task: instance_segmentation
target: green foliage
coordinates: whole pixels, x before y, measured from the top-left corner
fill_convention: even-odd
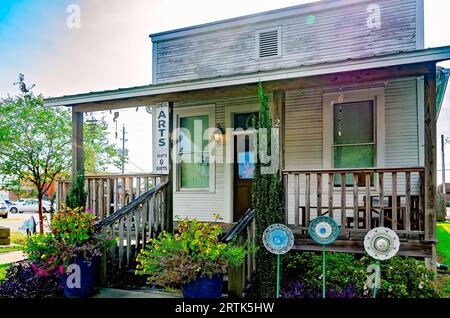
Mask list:
[[[258,249],[257,256],[257,270],[256,277],[258,289],[257,293],[261,297],[274,297],[276,292],[275,288],[276,268],[276,258],[265,249],[263,245],[262,238],[263,231],[271,224],[284,222],[284,215],[283,190],[280,177],[277,173],[271,174],[265,174],[261,172],[261,168],[271,164],[263,164],[258,156],[255,165],[255,169],[252,190],[252,199],[256,214],[257,242]],[[256,129],[267,128],[268,152],[270,157],[272,119],[267,96],[263,89],[262,85],[260,82],[258,88],[258,93],[261,105],[259,115],[259,121],[255,124]],[[259,137],[256,148],[258,153],[260,152]]]
[[[438,222],[444,222],[446,218],[446,212],[447,204],[446,195],[439,193],[437,196],[437,198],[436,203],[437,201],[436,208],[436,218]]]
[[[167,287],[177,286],[191,282],[201,277],[210,277],[216,274],[220,274],[225,273],[228,267],[232,267],[243,263],[245,257],[250,251],[252,247],[247,248],[230,243],[226,244],[219,241],[222,231],[221,226],[216,224],[202,223],[196,220],[191,221],[184,219],[178,224],[178,233],[174,234],[163,232],[155,239],[150,240],[149,245],[141,251],[137,258],[138,264],[136,270],[136,275],[149,275],[148,282]]]
[[[434,277],[434,273],[426,267],[424,261],[406,257],[400,257],[398,256],[386,261],[380,262],[381,268],[381,289],[377,293],[377,297],[384,298],[434,298],[440,296],[433,281]],[[339,291],[343,290],[353,285],[359,295],[370,293],[367,286],[367,276],[366,272],[368,265],[376,263],[373,259],[367,256],[358,259],[354,255],[345,253],[327,253],[327,265],[326,270],[327,284],[327,288]],[[289,282],[297,280],[304,283],[308,286],[317,291],[322,291],[322,255],[309,252],[291,253],[286,256],[284,262],[284,282],[287,286]]]
[[[67,207],[72,208],[70,209],[75,209],[78,207],[84,207],[86,203],[88,193],[85,190],[85,178],[84,171],[80,171],[77,175],[76,179],[73,183],[72,186],[67,195],[66,202]]]
[[[2,184],[12,185],[16,182],[30,182],[35,186],[39,201],[47,193],[57,175],[67,170],[70,164],[71,127],[70,114],[66,109],[53,107],[45,107],[41,96],[36,97],[26,89],[22,88],[21,95],[0,100],[0,153],[0,172]],[[40,231],[43,232],[43,220],[42,213],[40,213]],[[21,84],[25,87],[22,77]]]
[[[341,291],[352,285],[356,286],[356,291],[360,293],[363,291],[363,287],[367,279],[366,274],[365,267],[356,260],[352,254],[340,253],[327,253],[326,278],[326,285],[327,289],[334,289],[337,291]],[[317,254],[310,252],[302,253],[290,253],[284,258],[283,263],[286,270],[284,280],[287,282],[301,279],[303,283],[318,291],[322,291],[322,255]]]
[[[108,138],[109,130],[108,124],[103,118],[94,123],[84,124],[83,133],[83,145],[84,167],[86,174],[94,174],[106,172],[110,164],[118,168],[122,166],[122,157],[118,152],[114,145],[110,143]],[[82,204],[77,206],[84,206]],[[126,162],[126,158],[124,158]]]
[[[31,92],[15,97],[9,97],[0,101],[0,150],[2,154],[0,158],[0,172],[3,178],[3,183],[14,185],[18,180],[33,183],[38,193],[38,199],[45,195],[58,174],[68,169],[70,162],[71,129],[69,112],[65,109],[52,107],[45,107],[41,96],[35,97]]]
[[[72,262],[76,257],[83,256],[86,262],[90,262],[94,256],[101,256],[101,249],[109,247],[117,243],[111,238],[107,238],[96,232],[95,228],[96,218],[89,213],[83,212],[81,208],[74,209],[66,208],[66,210],[59,211],[53,218],[51,223],[52,233],[40,234],[28,237],[19,245],[30,261],[32,261],[38,267],[37,271],[44,273],[49,273],[57,269],[60,270]]]

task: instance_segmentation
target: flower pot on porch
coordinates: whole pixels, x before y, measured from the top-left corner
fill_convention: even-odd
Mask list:
[[[65,273],[62,277],[62,282],[64,290],[64,296],[70,298],[85,298],[91,296],[93,292],[95,282],[97,261],[95,257],[90,262],[86,262],[84,257],[79,256],[75,262],[69,265],[66,271],[69,271],[69,274]]]
[[[211,278],[207,277],[201,277],[194,281],[190,283],[182,285],[182,292],[184,298],[220,298],[222,293],[223,278],[223,274],[215,274]]]

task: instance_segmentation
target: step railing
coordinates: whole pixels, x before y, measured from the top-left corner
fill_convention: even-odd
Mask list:
[[[155,237],[168,226],[166,217],[167,209],[167,190],[168,182],[166,181],[157,185],[140,196],[132,202],[109,216],[98,222],[96,226],[98,230],[110,236],[117,241],[117,244],[110,249],[103,258],[102,267],[107,269],[102,270],[103,276],[107,273],[114,273],[118,270],[129,269],[134,268],[135,263],[135,259],[140,250],[145,247],[149,239]]]
[[[250,284],[252,283],[254,275],[256,271],[256,251],[252,249],[252,252],[247,255],[242,265],[234,268],[230,268],[228,274],[228,293],[229,297],[243,297],[245,292]],[[240,245],[247,246],[245,247],[255,246],[256,242],[256,230],[255,209],[248,209],[238,222],[232,227],[222,239],[221,241],[225,243],[235,242]]]
[[[85,189],[88,193],[85,208],[100,219],[105,218],[122,208],[156,185],[166,180],[165,176],[148,173],[140,174],[114,174],[92,175],[86,175],[85,182]],[[66,200],[67,194],[72,185],[72,180],[57,180],[57,184],[56,203],[57,209],[61,209]]]

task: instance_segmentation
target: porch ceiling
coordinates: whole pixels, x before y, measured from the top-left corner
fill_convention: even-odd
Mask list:
[[[176,102],[190,100],[198,100],[256,94],[257,90],[257,84],[260,80],[268,91],[285,90],[319,87],[325,85],[337,85],[358,82],[366,82],[427,74],[432,70],[435,63],[450,59],[450,46],[444,47],[373,56],[356,59],[350,59],[312,65],[304,65],[293,68],[242,74],[224,77],[218,77],[200,80],[151,85],[67,96],[45,99],[45,106],[64,106],[73,107],[76,112],[94,111],[150,105],[163,101],[169,101]]]

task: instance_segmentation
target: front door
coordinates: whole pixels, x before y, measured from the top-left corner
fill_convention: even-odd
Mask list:
[[[235,130],[234,139],[234,221],[237,221],[245,213],[252,203],[252,189],[254,166],[254,154],[253,135],[250,128],[252,128],[258,117],[258,113],[238,113],[234,115],[234,126]]]

